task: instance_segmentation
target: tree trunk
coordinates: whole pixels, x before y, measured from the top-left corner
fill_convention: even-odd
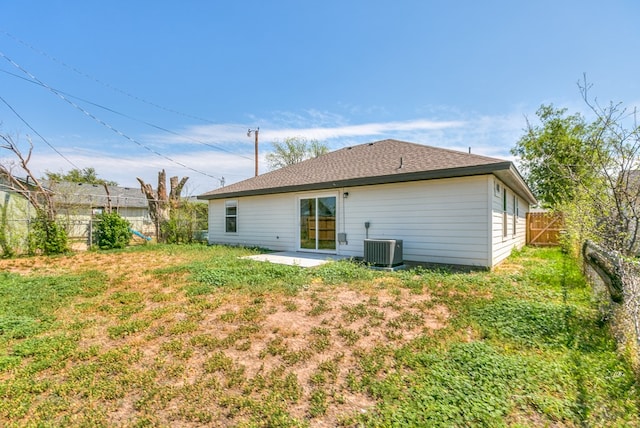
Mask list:
[[[181,192],[189,177],[183,177],[178,183],[178,178],[179,177],[175,176],[170,178],[170,188],[169,201],[171,210],[178,208]]]
[[[157,192],[154,191],[151,185],[146,183],[140,178],[137,179],[141,185],[141,189],[147,199],[149,208],[150,216],[155,225],[157,242],[164,241],[164,237],[161,236],[162,226],[170,220],[171,210],[177,208],[180,198],[180,194],[188,178],[187,176],[178,181],[178,177],[171,177],[170,182],[170,191],[167,195],[166,182],[166,173],[164,169],[158,172],[158,183]]]

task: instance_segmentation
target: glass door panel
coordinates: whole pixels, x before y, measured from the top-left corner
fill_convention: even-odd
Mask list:
[[[316,208],[316,199],[300,199],[300,249],[316,249],[316,224],[315,226],[316,220],[315,216]]]
[[[308,198],[300,200],[300,249],[325,250],[336,250],[336,197],[322,197],[320,198]]]
[[[336,250],[336,197],[324,197],[322,198],[318,198],[317,209],[317,249],[324,250]]]

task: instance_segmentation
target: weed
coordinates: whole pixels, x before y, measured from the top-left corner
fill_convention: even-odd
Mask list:
[[[182,320],[178,322],[169,328],[169,333],[173,335],[178,335],[182,334],[191,333],[197,330],[199,326],[198,323],[192,320],[186,319],[187,320]]]
[[[377,273],[369,269],[365,266],[360,265],[347,260],[341,260],[324,264],[316,268],[314,273],[320,277],[324,283],[329,285],[340,284],[346,282],[351,282],[359,280],[369,281],[376,277]]]
[[[341,308],[343,312],[343,318],[346,322],[350,323],[355,321],[355,320],[364,318],[369,315],[369,311],[368,306],[362,303],[357,304],[349,306],[350,305],[342,305]]]
[[[413,313],[405,310],[401,312],[399,316],[387,322],[388,326],[393,329],[412,329],[423,325],[424,321],[422,315]]]
[[[223,352],[218,351],[214,353],[205,361],[203,366],[206,373],[211,373],[219,371],[226,373],[230,372],[234,366],[234,362],[231,358],[226,356]]]
[[[289,351],[281,356],[284,363],[290,366],[294,365],[301,362],[308,360],[312,353],[307,349],[303,349],[298,351]]]
[[[576,308],[555,303],[534,302],[522,300],[501,300],[490,302],[472,310],[472,315],[481,327],[483,332],[487,337],[496,339],[505,338],[528,346],[549,345],[561,346],[566,345],[573,333],[569,328],[569,318],[577,317]],[[579,319],[573,321],[579,323]]]
[[[242,321],[249,322],[254,322],[262,318],[262,315],[260,307],[254,306],[250,306],[243,309],[239,315],[239,317]]]
[[[309,344],[309,348],[316,352],[322,352],[330,348],[331,342],[331,332],[328,328],[314,327],[310,332],[312,336],[311,340]]]
[[[138,319],[126,322],[121,324],[109,327],[107,330],[110,339],[114,339],[123,338],[130,335],[140,332],[144,330],[148,327],[150,323],[145,320]]]
[[[308,315],[313,316],[318,316],[327,312],[330,310],[330,306],[326,300],[324,299],[316,298],[313,302],[312,308],[308,311]]]
[[[288,300],[282,303],[286,311],[290,312],[294,312],[298,310],[298,306],[295,301]]]
[[[344,340],[347,345],[352,346],[360,339],[360,334],[357,332],[351,329],[345,328],[340,328],[337,333],[339,337],[340,337]]]
[[[311,394],[310,401],[309,412],[310,418],[316,418],[325,414],[328,407],[326,393],[322,390],[318,389],[314,389]]]
[[[237,312],[235,311],[227,311],[219,316],[219,319],[224,322],[231,323],[235,322],[238,316]]]
[[[216,349],[221,346],[220,340],[210,335],[201,334],[199,335],[192,336],[189,342],[192,346],[196,346],[201,347],[209,351]]]
[[[282,356],[287,355],[288,349],[282,337],[276,337],[268,342],[264,350],[260,351],[260,358],[264,358],[268,355],[273,356]]]

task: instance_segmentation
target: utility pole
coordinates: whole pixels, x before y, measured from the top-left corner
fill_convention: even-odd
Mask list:
[[[258,176],[258,145],[259,131],[259,127],[255,129],[248,129],[247,136],[250,137],[252,132],[255,136],[255,176]]]

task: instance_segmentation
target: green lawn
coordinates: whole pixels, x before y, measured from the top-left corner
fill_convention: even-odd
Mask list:
[[[237,426],[241,427],[388,426],[640,426],[640,390],[629,364],[616,350],[615,343],[576,264],[556,249],[524,249],[493,272],[466,273],[420,269],[394,272],[371,271],[345,260],[310,269],[238,259],[255,251],[237,248],[154,245],[100,253],[89,252],[60,257],[0,260],[0,426]]]

